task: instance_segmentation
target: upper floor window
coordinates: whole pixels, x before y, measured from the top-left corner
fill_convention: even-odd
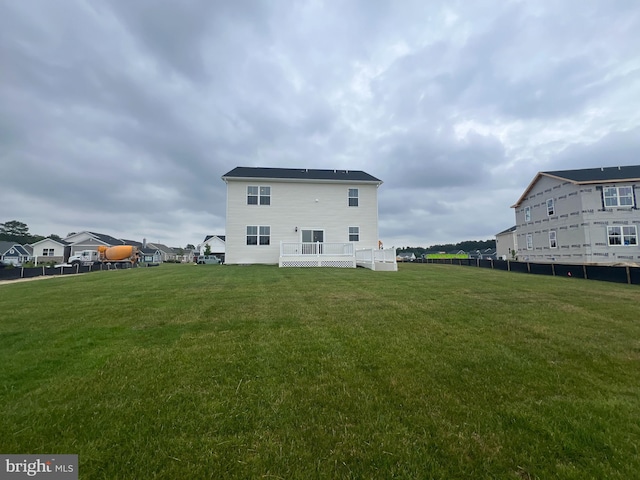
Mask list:
[[[607,187],[603,189],[604,207],[619,207],[634,206],[633,191],[632,187],[628,186],[623,186],[619,187]]]
[[[555,208],[554,199],[552,198],[546,201],[547,208],[547,212],[548,216],[551,216],[555,214]]]
[[[557,240],[556,231],[552,230],[550,231],[549,232],[549,244],[550,248],[554,249],[557,248]]]
[[[349,241],[352,242],[358,242],[359,240],[359,227],[355,226],[356,227],[349,227]]]
[[[270,186],[247,186],[247,205],[270,205]]]
[[[527,250],[533,250],[533,238],[532,234],[527,234],[526,237]]]
[[[525,222],[530,222],[531,220],[531,208],[530,206],[526,206],[524,210]]]
[[[357,188],[350,188],[348,191],[348,205],[357,207],[358,205],[359,196],[359,192]]]
[[[635,225],[631,226],[607,226],[608,245],[611,246],[621,245],[626,246],[637,245],[637,230]]]

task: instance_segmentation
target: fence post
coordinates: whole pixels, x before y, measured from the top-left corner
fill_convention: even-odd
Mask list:
[[[512,271],[510,269],[510,262],[511,261],[507,260],[508,271]]]
[[[630,284],[631,284],[630,268],[627,264],[626,269],[627,283]]]
[[[21,274],[20,278],[24,278],[24,267],[21,267]]]
[[[588,279],[587,274],[587,269],[585,264],[582,265],[583,269],[584,279]]]
[[[553,263],[551,264],[552,268],[552,276],[553,276],[557,275],[555,273],[555,268]]]
[[[527,262],[527,269],[528,273],[531,273],[530,264],[531,263]]]

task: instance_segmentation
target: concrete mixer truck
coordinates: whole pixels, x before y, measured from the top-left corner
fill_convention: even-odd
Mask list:
[[[84,265],[104,264],[108,263],[113,264],[137,264],[140,258],[140,254],[137,247],[129,245],[118,245],[113,247],[99,246],[97,250],[85,250],[78,252],[74,255],[69,257],[68,262],[73,265],[79,264]]]

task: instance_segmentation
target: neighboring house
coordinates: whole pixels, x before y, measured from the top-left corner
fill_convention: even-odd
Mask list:
[[[162,262],[163,255],[161,251],[157,248],[153,247],[151,244],[147,244],[147,245],[143,247],[139,247],[140,257],[140,261],[146,263],[158,263]]]
[[[123,240],[112,237],[108,235],[93,232],[86,231],[82,232],[76,233],[65,238],[64,241],[70,244],[71,248],[70,255],[73,255],[83,250],[96,250],[99,245],[110,247],[111,246],[126,244]]]
[[[26,247],[14,242],[0,241],[0,262],[17,266],[20,266],[24,263],[30,261],[31,255]]]
[[[412,252],[402,252],[397,255],[397,261],[404,262],[412,262],[416,260],[416,255]]]
[[[496,252],[497,258],[504,260],[510,260],[514,259],[518,249],[516,229],[515,225],[495,235],[496,239]]]
[[[163,244],[157,243],[148,243],[147,246],[149,248],[153,248],[157,249],[160,253],[161,260],[159,260],[163,262],[172,261],[176,261],[177,255],[173,249]]]
[[[237,167],[221,177],[227,185],[227,198],[225,255],[227,264],[278,264],[282,266],[322,266],[355,267],[356,249],[370,249],[370,258],[374,257],[373,249],[378,249],[378,188],[383,182],[364,171]],[[391,261],[395,264],[395,252]]]
[[[210,248],[210,255],[216,255],[224,263],[225,257],[226,236],[222,235],[207,235],[202,243],[198,247],[197,251],[199,255],[205,255],[205,251],[208,244]]]
[[[55,240],[51,238],[46,238],[38,242],[33,243],[31,246],[33,249],[33,259],[36,265],[39,263],[51,262],[60,263],[64,262],[65,248],[70,252],[70,244],[63,240]]]
[[[610,264],[624,262],[640,263],[640,249],[638,243],[638,226],[640,222],[638,203],[640,196],[640,165],[572,170],[539,172],[513,206],[516,218],[516,239],[519,251],[519,259],[538,262],[585,263]]]

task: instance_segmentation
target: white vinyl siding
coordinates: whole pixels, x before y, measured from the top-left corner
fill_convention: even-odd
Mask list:
[[[324,234],[323,242],[349,242],[349,226],[359,226],[359,248],[378,248],[378,217],[377,184],[373,183],[356,184],[358,193],[358,208],[349,207],[345,199],[348,189],[355,189],[350,186],[346,187],[344,182],[281,181],[268,179],[270,186],[270,207],[262,208],[247,204],[247,186],[266,185],[260,180],[227,180],[226,243],[226,264],[246,264],[257,263],[278,264],[280,248],[280,242],[300,242],[302,229],[322,230]],[[255,245],[247,245],[247,226],[261,226],[270,225],[269,245]]]

